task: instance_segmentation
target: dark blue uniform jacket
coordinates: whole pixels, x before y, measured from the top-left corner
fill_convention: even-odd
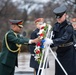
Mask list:
[[[53,28],[53,40],[54,44],[53,45],[58,47],[56,51],[57,55],[57,57],[65,69],[67,71],[68,75],[76,75],[76,62],[75,64],[76,60],[76,52],[74,47],[73,44],[69,46],[63,46],[64,43],[66,45],[68,43],[73,42],[73,29],[72,25],[70,25],[66,20],[62,23],[60,25],[57,21],[57,24],[56,22]],[[66,75],[64,73],[56,61],[55,62],[55,75]]]
[[[31,56],[30,63],[30,67],[37,69],[38,69],[39,65],[37,61],[35,60],[34,56]],[[34,39],[38,37],[37,33],[39,32],[39,29],[37,29],[33,31],[31,35],[31,39]],[[35,45],[37,44],[33,44],[29,45],[29,50],[31,54],[36,54],[34,53]]]

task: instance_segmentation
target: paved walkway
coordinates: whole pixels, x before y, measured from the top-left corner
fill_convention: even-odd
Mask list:
[[[19,63],[18,62],[19,66],[18,69],[16,66],[15,75],[34,75],[33,72],[34,72],[33,68],[31,68],[29,67],[30,59],[30,54],[28,53],[20,53],[18,57]],[[50,52],[48,59],[49,57],[49,62],[50,68],[45,70],[44,73],[44,75],[54,75],[55,68],[54,67],[54,58]]]

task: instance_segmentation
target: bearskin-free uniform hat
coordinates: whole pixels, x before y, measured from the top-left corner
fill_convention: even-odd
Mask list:
[[[42,23],[44,22],[44,19],[43,18],[39,18],[35,20],[35,24]]]
[[[22,28],[23,26],[23,21],[21,20],[9,20],[9,21],[12,25],[16,25]]]
[[[66,11],[67,8],[65,6],[61,6],[56,8],[53,10],[53,11],[55,15],[56,18],[61,18]]]

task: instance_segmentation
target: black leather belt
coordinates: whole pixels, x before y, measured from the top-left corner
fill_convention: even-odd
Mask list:
[[[74,42],[68,42],[70,43],[63,44],[58,46],[61,47],[66,47],[74,44],[72,43]]]

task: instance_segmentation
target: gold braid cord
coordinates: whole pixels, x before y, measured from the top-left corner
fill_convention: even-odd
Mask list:
[[[5,41],[7,49],[11,52],[16,53],[14,52],[19,52],[20,54],[20,49],[22,45],[21,44],[17,44],[15,45],[19,48],[16,50],[11,50],[9,46],[8,47],[7,38],[7,34],[9,33],[6,33],[5,37]],[[18,34],[14,33],[16,37],[18,36],[16,35]]]

